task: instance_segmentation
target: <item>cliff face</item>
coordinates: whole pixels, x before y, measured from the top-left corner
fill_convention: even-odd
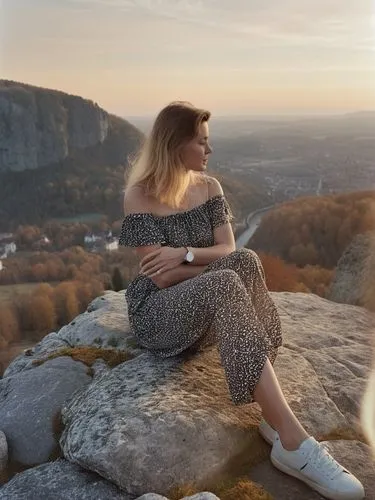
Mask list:
[[[20,171],[54,164],[67,158],[74,149],[84,149],[103,142],[108,135],[109,121],[109,115],[92,101],[60,92],[47,90],[17,83],[1,80],[0,85],[0,172],[9,171]]]

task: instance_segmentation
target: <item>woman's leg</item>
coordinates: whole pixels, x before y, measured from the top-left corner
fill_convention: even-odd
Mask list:
[[[302,442],[308,435],[292,411],[287,402],[281,389],[272,365],[268,359],[265,364],[258,382],[255,388],[253,398],[261,406],[263,415],[265,419],[278,433],[284,448],[288,450],[294,450],[298,448]]]
[[[358,480],[342,468],[312,437],[308,437],[287,403],[281,390],[268,356],[268,352],[274,352],[274,347],[262,324],[259,320],[251,297],[238,274],[233,269],[221,269],[207,272],[178,284],[156,292],[151,296],[135,321],[134,326],[138,327],[139,341],[155,353],[165,357],[172,356],[210,336],[213,329],[232,400],[236,405],[250,402],[254,399],[259,403],[266,418],[278,432],[271,454],[272,463],[281,470],[304,481],[322,494],[332,499],[361,500],[364,495],[362,486]]]
[[[269,358],[272,364],[276,356],[277,348],[281,346],[282,342],[282,337],[281,324],[277,309],[266,286],[264,270],[258,255],[250,249],[242,248],[210,263],[204,272],[208,272],[212,270],[229,269],[234,270],[240,278],[250,298],[253,305],[254,311],[266,334],[270,340],[274,348],[269,354]]]

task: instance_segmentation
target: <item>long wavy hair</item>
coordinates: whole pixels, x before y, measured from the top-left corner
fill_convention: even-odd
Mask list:
[[[125,176],[125,189],[138,185],[142,186],[146,194],[154,197],[160,202],[175,208],[180,207],[189,184],[202,182],[204,176],[199,172],[187,171],[182,161],[181,154],[182,147],[195,137],[198,133],[201,123],[208,121],[211,115],[209,111],[197,108],[187,101],[175,101],[163,108],[156,117],[150,134],[133,160],[129,159],[130,167]]]

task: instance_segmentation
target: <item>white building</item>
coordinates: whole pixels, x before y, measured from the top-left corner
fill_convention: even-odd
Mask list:
[[[105,248],[108,252],[109,251],[117,250],[119,246],[118,240],[113,240],[113,241],[105,243]]]
[[[2,245],[0,244],[0,259],[4,259],[8,257],[10,254],[14,254],[16,252],[17,248],[16,244],[13,242],[9,242],[11,243],[6,243]]]

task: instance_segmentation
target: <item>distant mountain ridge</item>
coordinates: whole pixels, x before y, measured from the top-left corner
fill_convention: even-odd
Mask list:
[[[48,166],[61,162],[73,155],[76,150],[82,150],[104,143],[110,132],[111,116],[95,103],[77,96],[58,91],[45,89],[10,81],[0,80],[0,172],[9,171],[20,171]],[[124,126],[131,128],[137,130],[124,120]]]
[[[144,136],[135,126],[123,119],[110,114],[91,101],[61,92],[3,80],[0,85],[0,231],[11,231],[21,224],[41,225],[48,220],[72,218],[88,214],[104,214],[110,222],[122,218],[122,202],[125,170],[128,156],[137,150]],[[239,221],[250,211],[269,204],[269,198],[262,187],[237,181],[226,173],[218,176]]]
[[[91,101],[55,90],[44,89],[22,83],[0,80],[0,230],[6,230],[20,224],[39,224],[47,218],[72,216],[87,212],[103,212],[112,217],[119,212],[121,191],[124,183],[124,170],[128,156],[138,148],[143,136],[138,129],[127,121],[110,114]]]

